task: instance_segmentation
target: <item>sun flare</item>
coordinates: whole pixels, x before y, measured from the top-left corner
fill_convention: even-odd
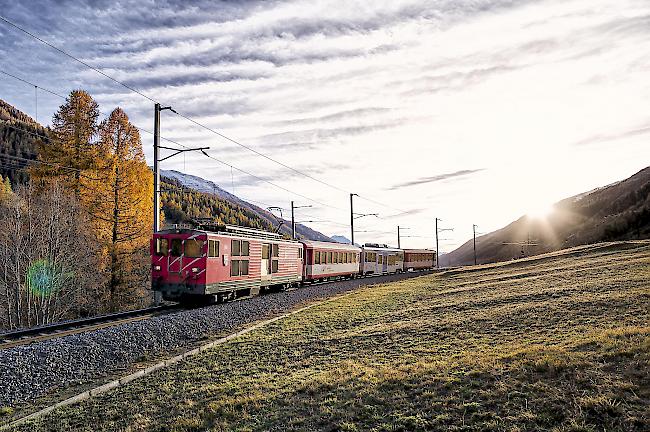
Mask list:
[[[527,215],[533,218],[542,219],[547,218],[554,210],[554,206],[551,204],[539,204],[531,207],[527,213]]]

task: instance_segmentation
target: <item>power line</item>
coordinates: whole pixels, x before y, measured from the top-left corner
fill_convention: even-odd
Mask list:
[[[0,15],[0,19],[9,25],[22,32],[28,35],[46,45],[72,59],[91,69],[105,77],[126,88],[155,103],[158,102],[143,93],[132,87],[112,77],[98,69],[81,60],[65,51],[50,43],[44,40],[32,33],[26,30],[4,17]]]
[[[268,180],[253,174],[221,160],[214,157],[210,155],[206,152],[202,150],[201,152],[207,157],[216,161],[224,165],[232,168],[243,173],[255,178],[259,180],[267,183],[275,187],[283,190],[287,192],[303,198],[325,207],[343,211],[341,208],[324,203],[309,197],[276,184]]]
[[[40,89],[57,97],[64,100],[68,98],[50,89],[46,88],[10,73],[0,69],[0,73],[1,73],[17,80],[34,87]],[[166,138],[162,137],[160,138],[164,140],[185,148],[189,148],[188,146]],[[136,125],[132,125],[137,129],[141,131],[150,135],[153,135],[153,132],[147,129],[140,127]],[[107,118],[111,115],[102,111],[98,112]]]
[[[329,187],[342,192],[348,193],[350,192],[330,183],[324,181],[304,172],[294,168],[236,140],[227,136],[204,124],[182,113],[174,112],[179,116],[200,127],[215,134],[220,137],[229,141],[285,168],[305,177]],[[159,102],[131,86],[110,76],[99,69],[81,60],[73,55],[41,38],[0,15],[0,19],[9,25],[68,57],[105,77],[131,91],[141,96],[154,103],[159,103]],[[402,214],[407,212],[364,196],[359,197],[365,200],[398,211]],[[312,201],[317,202],[317,201],[310,199]]]

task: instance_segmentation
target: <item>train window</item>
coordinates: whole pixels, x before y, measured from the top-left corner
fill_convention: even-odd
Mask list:
[[[273,260],[272,263],[272,267],[271,272],[273,273],[277,273],[278,271],[278,260]]]
[[[240,261],[238,260],[232,260],[231,263],[231,276],[239,276],[240,268]]]
[[[339,263],[340,254],[337,252],[333,252],[333,262],[335,263]]]
[[[195,239],[189,239],[185,241],[185,256],[192,258],[201,257],[203,254],[203,241],[199,241]]]
[[[378,264],[383,264],[383,255],[379,255],[378,262]]]
[[[263,244],[262,249],[262,259],[269,259],[270,257],[270,245],[268,244]]]
[[[240,263],[240,274],[243,275],[248,275],[249,273],[249,264],[248,260],[241,260]]]
[[[250,246],[248,241],[242,241],[241,246],[241,256],[249,256],[249,246]]]
[[[343,253],[343,261],[344,263],[348,263],[348,253]]]
[[[155,248],[155,255],[160,256],[167,256],[168,254],[168,239],[164,238],[158,238],[156,239]]]
[[[272,247],[272,256],[275,257],[279,257],[279,245],[277,244],[273,244]]]
[[[313,251],[314,257],[314,264],[320,264],[320,252],[318,251]]]
[[[219,241],[213,240],[209,240],[208,243],[208,256],[211,257],[218,257],[219,255]]]
[[[303,251],[302,247],[298,249],[298,258],[302,259],[303,257]]]
[[[232,240],[231,243],[231,255],[234,256],[240,256],[241,254],[241,241],[239,240]]]
[[[332,263],[332,252],[327,252],[327,263],[330,264]]]
[[[171,256],[177,257],[181,256],[182,252],[182,240],[177,238],[178,239],[172,239],[171,244]]]

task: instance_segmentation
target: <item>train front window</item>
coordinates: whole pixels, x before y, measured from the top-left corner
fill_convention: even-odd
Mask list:
[[[203,241],[193,239],[185,240],[185,257],[195,258],[203,256]]]
[[[182,240],[177,238],[171,240],[171,256],[176,257],[180,257],[182,253]]]
[[[249,256],[249,246],[250,246],[248,241],[242,241],[241,252],[241,256]]]
[[[167,256],[168,254],[168,239],[166,238],[157,238],[155,244],[155,255],[160,256]]]

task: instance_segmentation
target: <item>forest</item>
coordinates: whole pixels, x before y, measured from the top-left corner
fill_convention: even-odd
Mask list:
[[[113,109],[108,117],[100,121],[98,103],[84,90],[74,90],[53,116],[50,127],[46,128],[0,99],[0,329],[15,329],[115,311],[148,306],[151,302],[149,243],[153,221],[153,175],[145,160],[139,131],[120,107]],[[189,190],[176,181],[165,179],[162,184],[162,220],[168,224],[183,223],[195,218],[211,218],[217,222],[269,229],[268,223],[249,211],[212,195]]]

